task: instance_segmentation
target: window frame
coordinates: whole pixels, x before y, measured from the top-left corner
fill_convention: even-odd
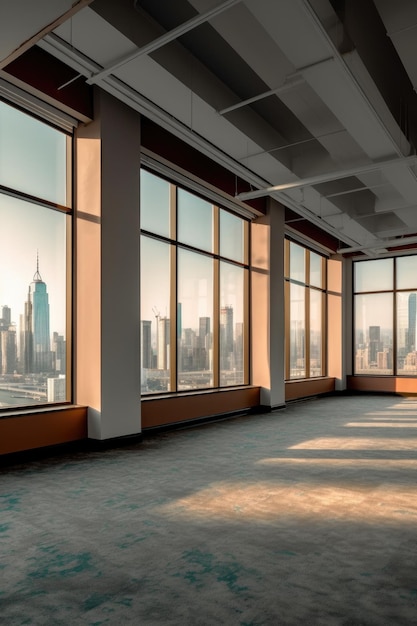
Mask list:
[[[170,187],[170,233],[168,238],[144,229],[140,228],[140,237],[147,237],[164,242],[170,245],[171,254],[170,273],[170,319],[176,322],[170,324],[170,390],[145,392],[141,391],[141,398],[146,398],[161,395],[223,390],[250,385],[250,357],[249,353],[250,337],[250,309],[249,302],[250,280],[250,219],[239,211],[233,212],[228,204],[219,202],[219,195],[208,190],[201,186],[197,188],[195,183],[189,187],[182,181],[178,181],[176,175],[172,176],[146,162],[141,164],[140,170],[162,179],[169,183]],[[213,277],[213,292],[212,296],[213,304],[212,331],[213,357],[213,385],[208,387],[201,387],[190,389],[179,389],[178,378],[179,374],[178,355],[177,319],[178,291],[178,254],[180,250],[189,251],[212,259]],[[243,285],[243,381],[232,385],[221,385],[220,358],[220,272],[222,263],[227,263],[244,269]],[[182,190],[210,204],[213,211],[213,246],[211,251],[196,247],[179,239],[177,227],[178,219],[178,190]],[[220,254],[220,211],[226,211],[240,218],[243,224],[243,261],[238,261]]]
[[[398,261],[410,257],[415,258],[417,255],[408,253],[401,255],[385,256],[378,259],[357,259],[353,261],[352,282],[352,318],[353,322],[352,345],[352,369],[354,377],[375,376],[382,377],[417,378],[417,367],[415,373],[399,373],[398,361],[399,355],[398,334],[399,330],[398,307],[398,298],[399,294],[409,293],[413,292],[417,294],[417,280],[414,288],[410,286],[400,288],[396,285],[399,281],[398,270]],[[356,304],[357,296],[368,295],[376,295],[378,294],[392,294],[392,373],[387,374],[376,371],[376,373],[356,371],[356,355],[357,351],[356,344]],[[357,290],[355,278],[355,265],[379,260],[384,261],[392,260],[392,287],[388,289],[366,290]]]
[[[4,185],[0,181],[0,195],[14,198],[31,206],[31,210],[36,211],[36,207],[57,212],[65,216],[65,281],[65,302],[63,308],[65,312],[65,400],[50,401],[40,402],[36,404],[25,404],[0,406],[0,417],[11,413],[49,409],[53,407],[69,405],[73,399],[73,253],[74,240],[73,235],[74,227],[73,223],[74,215],[73,209],[74,193],[74,161],[73,157],[74,143],[74,130],[77,125],[76,120],[36,98],[27,96],[22,90],[16,88],[11,91],[7,91],[7,97],[3,96],[2,89],[0,89],[0,101],[4,104],[37,121],[61,133],[65,138],[65,204],[64,204]],[[53,329],[50,329],[50,339],[52,345]]]
[[[328,297],[329,293],[327,279],[327,258],[325,254],[311,248],[286,234],[284,242],[284,296],[285,318],[285,382],[311,380],[326,377],[328,369],[327,346]],[[291,376],[291,285],[298,286],[304,289],[304,376]],[[311,295],[313,291],[321,294],[321,308],[320,323],[321,327],[320,348],[321,357],[320,374],[311,375],[312,366],[311,361]],[[296,279],[291,277],[290,256],[291,245],[298,245],[304,252],[304,281]],[[311,254],[321,257],[321,271],[322,283],[320,288],[311,281],[310,269],[310,262]]]

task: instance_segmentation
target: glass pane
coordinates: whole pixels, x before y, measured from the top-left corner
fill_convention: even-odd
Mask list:
[[[314,252],[310,252],[310,284],[316,287],[322,288],[323,277],[322,276],[322,259],[324,258]]]
[[[203,255],[179,249],[178,254],[178,380],[178,390],[205,388],[213,386],[212,340],[213,318],[213,260]]]
[[[398,257],[396,260],[396,281],[398,289],[413,289],[417,288],[417,255],[415,256]]]
[[[243,268],[222,262],[220,266],[220,386],[244,384],[244,272]]]
[[[375,291],[389,290],[393,289],[393,258],[388,258],[359,262],[354,262],[354,288],[355,292]]]
[[[305,365],[305,288],[291,283],[290,286],[290,378],[303,378],[306,376]]]
[[[206,251],[213,252],[213,206],[208,202],[182,189],[178,189],[178,241]]]
[[[417,375],[416,328],[417,296],[416,292],[402,292],[397,294],[397,373],[400,375]]]
[[[62,401],[67,399],[65,378],[66,366],[66,215],[31,203],[0,194],[0,224],[7,225],[0,248],[0,408],[15,405],[22,406]]]
[[[310,377],[322,376],[322,292],[310,289]]]
[[[164,391],[170,391],[170,253],[170,245],[142,235],[141,240],[141,390],[142,394]]]
[[[66,135],[59,131],[0,101],[0,184],[13,189],[47,200],[63,205],[67,205]]]
[[[140,179],[140,215],[141,229],[166,237],[170,237],[170,183],[144,170],[141,170]]]
[[[355,374],[378,374],[393,375],[393,293],[375,294],[359,295],[355,297]]]
[[[290,241],[290,279],[305,283],[305,249],[302,247]]]
[[[222,209],[220,211],[220,255],[238,262],[245,262],[244,253],[244,230],[245,222],[240,218]]]

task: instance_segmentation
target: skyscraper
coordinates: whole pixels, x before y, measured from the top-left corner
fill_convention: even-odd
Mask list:
[[[231,368],[231,358],[233,354],[234,347],[233,324],[233,306],[225,306],[220,308],[220,368],[223,370],[227,370]]]
[[[169,369],[170,343],[170,319],[166,317],[158,317],[157,320],[158,327],[157,340],[157,369],[161,370],[165,370]]]
[[[152,324],[151,320],[142,320],[141,325],[141,349],[142,359],[141,365],[142,369],[151,369],[153,366],[151,336],[151,332]]]
[[[0,319],[0,375],[11,374],[16,370],[17,364],[16,330],[14,325],[12,325],[11,318],[11,309],[7,306],[2,306],[2,316]]]
[[[382,345],[380,339],[380,326],[369,326],[369,364],[375,365],[377,362],[377,356],[380,351]]]
[[[413,352],[416,348],[416,314],[417,310],[416,301],[416,293],[411,293],[408,298],[408,331],[407,346],[408,352]]]
[[[23,367],[25,373],[31,373],[50,372],[52,369],[52,356],[50,345],[49,302],[46,283],[43,281],[39,272],[39,258],[37,258],[37,267],[31,283],[28,289],[27,301],[25,303],[24,315],[22,316],[21,341],[21,356]]]

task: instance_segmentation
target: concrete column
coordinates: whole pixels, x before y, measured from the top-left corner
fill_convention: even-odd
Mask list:
[[[77,129],[75,141],[75,167],[76,203],[75,226],[75,349],[74,362],[75,402],[89,407],[89,438],[106,439],[140,433],[140,385],[139,222],[140,119],[137,113],[108,94],[97,89],[95,93],[95,117],[93,122]]]
[[[284,287],[284,207],[270,198],[267,213],[252,223],[251,286],[252,290],[251,317],[252,324],[251,331],[252,383],[261,387],[261,405],[270,409],[285,406],[285,356],[284,352],[285,330]]]

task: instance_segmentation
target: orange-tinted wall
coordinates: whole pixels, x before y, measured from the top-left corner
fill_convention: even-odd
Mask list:
[[[398,394],[410,395],[417,394],[417,378],[374,376],[347,376],[347,389],[352,391],[375,392],[397,393]]]
[[[87,435],[87,407],[72,407],[65,408],[58,408],[44,412],[28,413],[20,416],[12,415],[0,419],[0,455],[35,449],[86,439]]]
[[[287,401],[305,398],[326,393],[332,393],[335,389],[335,378],[319,378],[317,379],[311,379],[299,381],[290,381],[285,383],[285,400]]]
[[[142,419],[142,429],[158,427],[205,417],[240,411],[260,406],[260,387],[248,387],[235,390],[214,391],[201,394],[186,394],[172,397],[160,398],[149,398],[142,401],[141,415]]]

